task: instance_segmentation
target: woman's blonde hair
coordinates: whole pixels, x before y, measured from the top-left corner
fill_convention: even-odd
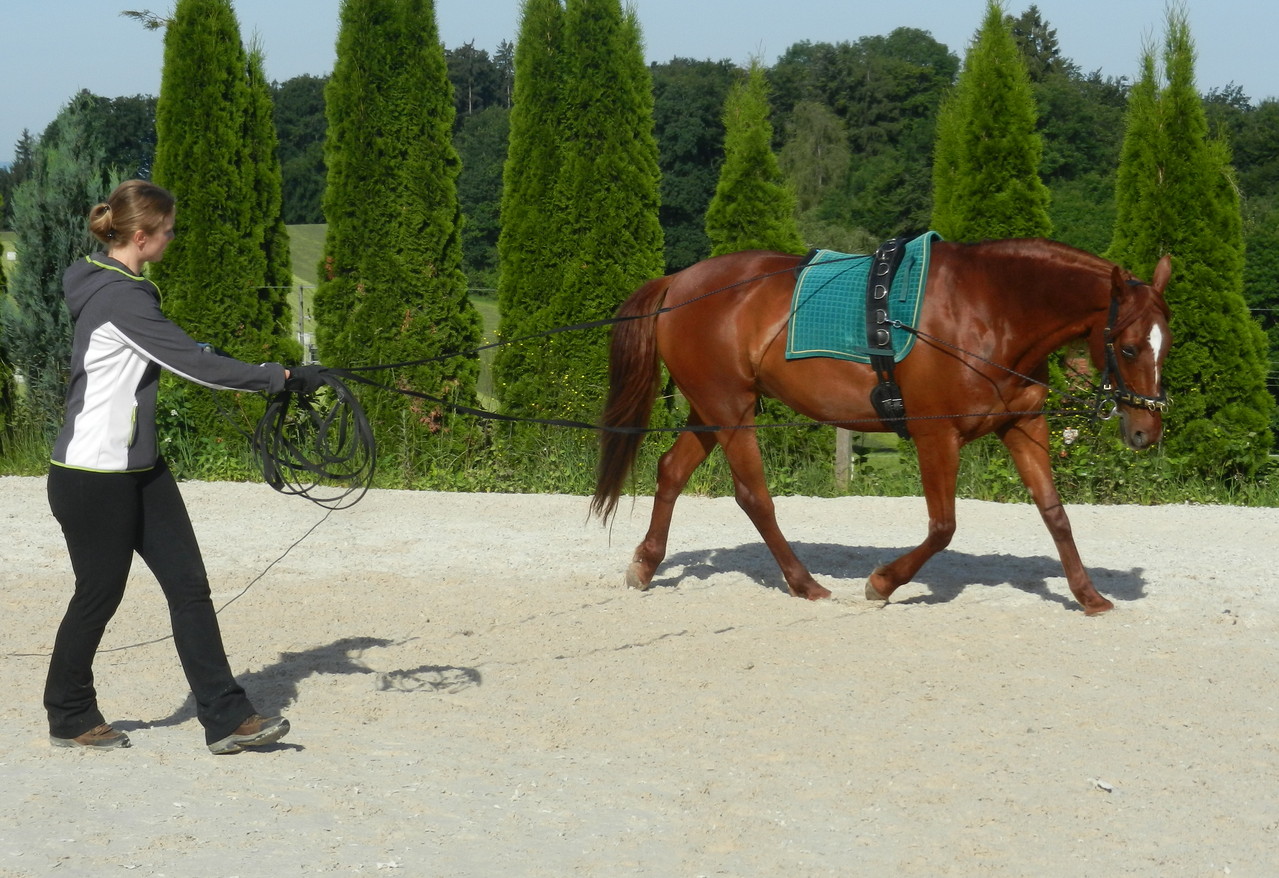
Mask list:
[[[151,234],[158,229],[165,219],[175,212],[176,198],[165,189],[148,181],[135,179],[119,184],[106,201],[93,207],[89,214],[89,230],[101,242],[110,246],[128,239],[138,230]]]

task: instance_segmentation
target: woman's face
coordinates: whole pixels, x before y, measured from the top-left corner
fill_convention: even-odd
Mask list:
[[[144,233],[139,252],[140,262],[157,262],[161,260],[167,247],[174,237],[175,214],[171,214],[164,218],[154,232]]]

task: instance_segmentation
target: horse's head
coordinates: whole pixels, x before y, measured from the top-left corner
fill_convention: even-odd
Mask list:
[[[1140,451],[1156,443],[1162,433],[1162,416],[1167,404],[1162,385],[1162,369],[1172,339],[1168,324],[1170,313],[1163,295],[1171,274],[1171,259],[1166,255],[1159,261],[1151,283],[1140,282],[1116,266],[1112,272],[1109,320],[1102,339],[1103,393],[1116,403],[1121,420],[1121,432],[1126,445]]]

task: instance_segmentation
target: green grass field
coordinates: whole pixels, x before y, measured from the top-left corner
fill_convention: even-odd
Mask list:
[[[500,315],[496,299],[489,296],[472,296],[471,300],[482,318],[483,324],[483,343],[487,345],[496,341]],[[495,350],[489,349],[480,352],[481,371],[477,384],[477,393],[486,408],[496,408],[492,375],[492,366]]]
[[[290,238],[290,254],[293,274],[297,283],[314,286],[318,278],[318,269],[322,256],[326,227],[325,223],[311,225],[291,225],[287,227]]]
[[[4,271],[6,276],[10,273],[13,263],[9,262],[7,256],[9,252],[15,249],[16,235],[11,231],[0,231],[0,271]]]

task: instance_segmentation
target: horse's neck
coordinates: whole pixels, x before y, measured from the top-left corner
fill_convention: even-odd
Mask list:
[[[1045,336],[1045,343],[1053,345],[1050,352],[1075,339],[1086,336],[1097,322],[1104,319],[1109,300],[1106,294],[1109,290],[1108,284],[1094,273],[1078,269],[1070,269],[1034,288],[1026,304],[1030,312],[1039,322],[1040,329]]]
[[[996,293],[991,306],[1003,312],[1011,324],[1024,330],[1013,343],[1022,349],[1016,352],[1022,361],[1042,362],[1056,350],[1091,333],[1099,321],[1104,321],[1109,301],[1109,280],[1104,271],[1104,263],[1092,256],[1047,242],[1026,242],[1006,253],[995,253],[989,261],[989,282]]]

